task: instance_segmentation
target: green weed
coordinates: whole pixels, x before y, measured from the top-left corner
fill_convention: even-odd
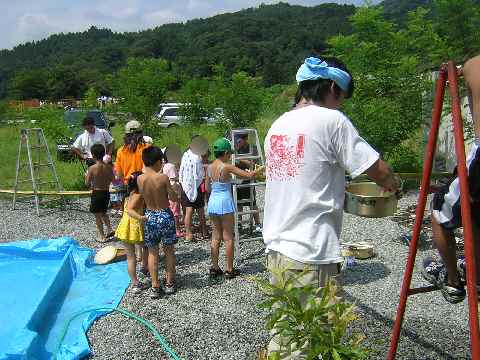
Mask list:
[[[304,359],[345,360],[366,359],[369,352],[359,346],[364,336],[348,333],[348,327],[356,318],[353,305],[346,302],[337,296],[337,287],[333,281],[329,282],[326,287],[321,288],[311,285],[296,287],[296,280],[306,274],[306,270],[296,276],[286,276],[288,269],[270,269],[277,280],[277,285],[272,285],[269,281],[262,279],[255,279],[260,288],[268,298],[258,306],[268,311],[266,326],[273,336],[280,337],[282,341],[280,350],[269,354],[268,360],[280,359],[280,352],[290,354],[300,352]]]

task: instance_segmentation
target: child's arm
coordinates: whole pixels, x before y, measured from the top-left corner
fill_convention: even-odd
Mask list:
[[[133,193],[129,196],[128,200],[128,204],[127,211],[129,216],[140,221],[146,221],[146,217],[138,212],[137,209],[142,208],[144,208],[144,200],[142,196],[137,193]]]
[[[91,186],[92,178],[93,178],[92,173],[92,168],[94,166],[89,167],[86,173],[85,178],[85,185],[89,187]]]
[[[170,183],[170,181],[167,176],[166,187],[167,185],[167,192],[169,200],[174,202],[178,201],[178,195]]]
[[[110,171],[109,178],[110,176],[109,184],[111,184],[115,179],[115,173],[113,167],[110,167]]]
[[[208,193],[212,192],[211,191],[211,180],[210,175],[208,169],[205,172],[205,191]]]

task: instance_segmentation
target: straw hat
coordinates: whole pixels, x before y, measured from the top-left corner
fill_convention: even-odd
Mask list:
[[[97,252],[94,259],[96,264],[107,264],[116,260],[119,260],[120,258],[125,256],[125,250],[123,249],[118,249],[114,246],[112,245],[108,245],[97,251]]]

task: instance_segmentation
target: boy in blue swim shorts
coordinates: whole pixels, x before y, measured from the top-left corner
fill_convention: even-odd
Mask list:
[[[158,275],[158,269],[159,247],[161,245],[165,255],[165,269],[164,290],[165,294],[172,294],[176,291],[174,285],[176,260],[175,258],[174,245],[177,241],[174,215],[169,207],[169,200],[173,201],[177,201],[177,195],[170,183],[169,178],[160,172],[162,168],[164,156],[160,148],[153,146],[143,149],[142,158],[145,166],[144,173],[138,177],[138,183],[140,192],[145,202],[145,214],[143,218],[145,222],[145,233],[144,240],[148,250],[148,266],[152,281],[151,298],[156,298],[160,297],[162,291],[159,284]]]

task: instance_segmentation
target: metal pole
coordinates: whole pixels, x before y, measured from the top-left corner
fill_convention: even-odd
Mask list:
[[[13,203],[13,204],[12,208],[15,209],[16,204],[16,200],[18,188],[18,183],[19,175],[21,168],[21,162],[22,148],[22,144],[24,141],[24,134],[22,129],[20,136],[20,140],[18,150],[18,154],[16,168],[16,172],[14,188]]]
[[[475,246],[473,236],[471,212],[470,198],[468,182],[468,174],[466,164],[464,138],[463,127],[458,90],[458,82],[457,69],[454,62],[450,61],[448,64],[448,77],[451,96],[452,108],[452,116],[454,127],[455,145],[455,149],[457,157],[457,168],[460,185],[461,213],[465,247],[464,247],[466,260],[469,321],[472,360],[480,360],[480,336],[478,316],[478,305],[476,285]]]
[[[30,144],[29,139],[29,129],[24,129],[21,131],[25,131],[26,141],[27,152],[28,158],[31,177],[33,190],[35,199],[36,211],[38,217],[39,215],[39,200],[38,189],[35,177],[35,174],[32,161],[32,157]]]
[[[400,294],[400,301],[397,310],[397,314],[392,333],[390,347],[387,358],[389,360],[395,359],[404,315],[415,262],[419,237],[422,225],[423,219],[429,187],[433,161],[443,105],[445,90],[447,71],[446,67],[443,65],[440,70],[436,85],[436,89],[434,105],[432,115],[432,122],[427,146],[425,156],[422,180],[416,213],[413,235],[409,247],[408,257]]]

